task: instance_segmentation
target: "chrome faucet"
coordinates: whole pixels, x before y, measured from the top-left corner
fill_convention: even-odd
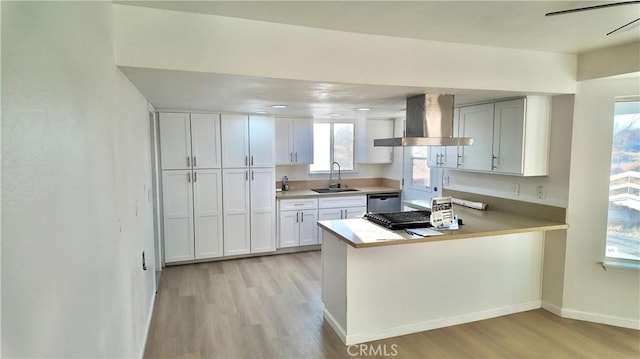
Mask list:
[[[329,184],[328,187],[331,188],[340,188],[341,186],[341,170],[340,165],[339,163],[334,161],[331,165],[330,170]],[[338,166],[338,179],[337,183],[333,183],[333,176],[334,164]]]

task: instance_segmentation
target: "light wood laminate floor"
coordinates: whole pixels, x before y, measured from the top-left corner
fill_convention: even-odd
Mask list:
[[[345,347],[322,317],[321,288],[320,251],[309,252],[168,267],[163,272],[144,358],[365,358],[376,357],[421,358],[640,358],[640,331],[560,318],[542,309],[487,320],[371,342],[365,346]]]

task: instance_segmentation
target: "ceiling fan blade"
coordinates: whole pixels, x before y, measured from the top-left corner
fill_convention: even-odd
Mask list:
[[[606,34],[606,35],[610,35],[627,27],[634,24],[635,24],[636,27],[639,24],[640,18],[638,18],[622,26],[617,28]]]
[[[584,11],[606,8],[625,5],[640,4],[640,1],[626,1],[622,2],[618,2],[592,6],[578,8],[558,11],[546,13],[545,16],[552,16],[565,14]]]

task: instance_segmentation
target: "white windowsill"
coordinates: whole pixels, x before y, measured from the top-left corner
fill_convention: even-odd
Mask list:
[[[602,265],[602,266],[605,271],[611,268],[619,269],[636,270],[636,271],[640,270],[640,261],[625,260],[621,259],[611,258],[607,258],[603,261],[598,263]]]

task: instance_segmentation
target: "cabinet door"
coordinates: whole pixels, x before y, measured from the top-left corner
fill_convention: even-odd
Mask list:
[[[250,253],[250,212],[249,169],[225,169],[223,172],[223,192],[224,240],[224,256]]]
[[[163,189],[164,238],[165,262],[169,263],[194,259],[193,214],[193,202],[191,176],[191,170],[162,171]]]
[[[311,245],[318,244],[318,229],[317,225],[318,215],[318,210],[300,210],[299,237],[299,241],[300,245]]]
[[[318,212],[318,219],[319,221],[328,220],[338,220],[343,219],[343,209],[341,208],[333,208],[329,209],[319,209]]]
[[[332,208],[328,209],[318,209],[318,221],[329,220],[338,220],[343,219],[343,209],[339,208]],[[322,229],[319,227],[317,227],[318,243],[322,243]]]
[[[474,142],[472,146],[460,146],[462,154],[459,168],[471,170],[487,171],[491,171],[493,139],[493,129],[494,103],[464,107],[460,108],[460,120],[459,127],[460,136],[465,137],[472,137]]]
[[[313,148],[314,144],[313,129],[313,119],[295,119],[293,122],[293,135],[292,140],[293,146],[293,162],[297,164],[312,164],[314,160],[314,153]]]
[[[275,147],[276,155],[276,165],[287,165],[293,163],[293,145],[292,141],[293,137],[293,120],[288,118],[276,118],[275,123],[275,130],[276,142]]]
[[[275,212],[275,168],[252,168],[250,171],[251,195],[251,253],[255,253],[275,251],[276,247],[275,242],[276,219]]]
[[[359,218],[363,216],[366,212],[367,211],[367,207],[365,206],[363,207],[349,207],[344,209],[344,218],[346,219]]]
[[[203,169],[207,168],[221,168],[220,121],[218,114],[191,114],[191,134],[192,164],[193,168],[199,168]]]
[[[441,151],[442,155],[440,159],[441,166],[445,168],[458,168],[458,156],[462,150],[462,146],[443,146]],[[459,137],[459,120],[460,108],[454,109],[453,126],[453,132],[454,136]]]
[[[517,100],[499,102],[495,103],[493,154],[493,170],[497,172],[506,173],[519,174],[523,174],[523,157],[524,135],[524,112],[525,108],[524,99],[515,99]]]
[[[218,257],[223,255],[223,236],[222,185],[221,170],[216,169],[212,170],[195,170],[193,173],[193,188],[195,243],[195,258],[197,259]]]
[[[281,248],[299,246],[299,211],[281,211],[279,214],[279,247]]]
[[[244,115],[234,115],[222,114],[221,117],[222,167],[227,168],[243,168],[248,167],[249,140],[248,133],[248,116]]]
[[[427,147],[427,149],[428,154],[427,155],[427,166],[430,167],[441,167],[441,163],[443,152],[444,147],[438,146],[431,146]]]
[[[250,167],[275,167],[275,120],[273,117],[265,116],[250,116],[249,123],[250,145],[249,143],[250,153]]]
[[[191,148],[190,127],[189,114],[185,113],[159,113],[160,136],[161,156],[161,164],[163,170],[174,169],[187,169],[191,168]]]
[[[358,159],[358,163],[377,164],[391,163],[393,147],[374,147],[373,144],[374,139],[387,138],[393,137],[393,120],[364,120],[362,119],[358,121],[358,135],[357,139],[358,143],[358,151],[357,155]]]

